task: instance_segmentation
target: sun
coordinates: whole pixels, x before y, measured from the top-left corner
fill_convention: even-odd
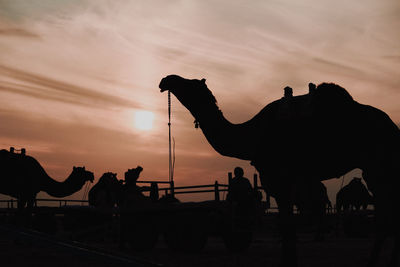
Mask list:
[[[135,119],[134,124],[137,129],[142,130],[151,130],[153,127],[153,122],[154,116],[153,112],[141,110],[142,111],[136,111],[135,114]]]

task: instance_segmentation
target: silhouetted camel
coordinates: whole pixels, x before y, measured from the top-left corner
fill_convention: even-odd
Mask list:
[[[140,174],[143,170],[144,169],[140,166],[135,167],[137,168],[128,169],[128,170],[125,174],[125,183],[122,188],[122,195],[121,193],[122,199],[121,204],[122,206],[127,208],[150,203],[151,202],[149,197],[146,197],[143,193],[144,187],[140,187],[136,185],[136,182],[140,175]]]
[[[326,208],[331,207],[331,203],[327,194],[327,190],[324,184],[320,181],[309,181],[309,182],[296,185],[296,188],[294,190],[294,205],[296,205],[299,210],[299,212],[303,212],[307,213],[314,212],[321,210],[325,213]]]
[[[309,180],[324,180],[339,177],[356,168],[364,170],[364,178],[375,199],[375,207],[379,232],[371,258],[371,266],[374,265],[383,241],[388,234],[396,234],[396,244],[392,259],[392,266],[395,266],[396,256],[400,249],[399,222],[395,215],[400,207],[400,199],[397,195],[399,184],[398,173],[399,169],[400,133],[398,128],[385,113],[373,107],[356,102],[345,89],[335,84],[322,83],[308,95],[293,96],[290,94],[269,104],[250,120],[240,124],[233,124],[224,118],[215,98],[205,84],[205,80],[185,79],[176,75],[171,75],[162,79],[159,86],[162,92],[169,90],[191,113],[202,130],[207,140],[217,152],[223,155],[251,161],[260,174],[260,180],[265,190],[276,199],[279,208],[280,226],[283,242],[281,263],[285,266],[297,266],[296,241],[292,207],[294,203],[292,192],[293,186]],[[351,149],[354,153],[342,153]]]
[[[117,179],[117,173],[108,172],[104,173],[97,183],[93,186],[89,192],[89,204],[96,207],[111,208],[116,205],[119,207],[127,208],[140,205],[144,203],[149,203],[151,199],[143,194],[143,191],[151,187],[139,187],[135,184],[143,169],[143,168],[139,166],[136,168],[129,169],[125,174],[125,181]],[[158,193],[158,187],[157,190],[157,195]]]
[[[327,208],[331,208],[331,203],[327,194],[327,190],[324,184],[320,181],[316,181],[312,180],[312,181],[303,182],[295,186],[294,191],[294,205],[296,205],[300,214],[306,217],[314,219],[314,220],[317,225],[317,230],[315,234],[314,239],[321,242],[324,238],[324,233],[327,226],[326,223],[326,212]]]
[[[64,182],[59,182],[51,178],[45,171],[36,159],[30,156],[12,153],[6,150],[0,150],[0,193],[14,197],[18,199],[18,209],[23,210],[27,206],[30,210],[33,206],[33,203],[38,192],[43,191],[54,197],[66,197],[80,190],[87,181],[93,182],[94,177],[92,172],[88,171],[83,167],[73,167],[73,171]]]
[[[353,178],[350,182],[339,191],[336,196],[336,204],[337,212],[352,210],[359,210],[361,206],[365,210],[369,204],[373,204],[372,200],[372,196],[369,194],[368,190],[361,181],[361,178]]]
[[[107,208],[113,208],[115,205],[120,204],[121,199],[122,181],[119,181],[116,176],[116,173],[106,172],[101,176],[99,180],[90,190],[88,196],[89,204],[96,207]]]

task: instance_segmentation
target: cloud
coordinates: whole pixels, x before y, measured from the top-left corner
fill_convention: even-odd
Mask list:
[[[13,78],[19,82],[1,82],[0,86],[0,90],[26,95],[38,98],[82,105],[85,105],[101,107],[116,107],[137,108],[141,108],[143,105],[120,97],[102,93],[98,91],[87,88],[70,83],[57,80],[27,71],[21,70],[14,68],[0,65],[0,76],[11,78]]]
[[[30,38],[40,38],[40,36],[39,35],[29,31],[25,29],[19,28],[0,28],[0,36],[12,36]]]

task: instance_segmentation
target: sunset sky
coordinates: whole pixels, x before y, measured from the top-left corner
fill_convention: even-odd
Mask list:
[[[128,168],[143,166],[142,179],[168,180],[168,132],[167,95],[159,92],[158,84],[165,75],[177,74],[186,78],[207,79],[207,84],[217,98],[219,106],[229,120],[236,123],[247,121],[268,103],[281,97],[285,86],[293,87],[295,95],[307,93],[307,83],[335,82],[347,89],[358,102],[371,105],[383,110],[399,125],[400,117],[400,0],[371,0],[359,1],[337,0],[299,0],[251,1],[203,1],[186,0],[182,1],[42,0],[38,1],[0,0],[0,148],[26,148],[28,154],[36,158],[51,176],[60,181],[69,175],[73,166],[84,166],[95,173],[96,180],[106,171],[117,172],[120,180]],[[172,129],[176,144],[175,181],[177,185],[206,184],[217,180],[226,184],[228,170],[232,171],[235,166],[242,166],[250,179],[255,171],[248,162],[224,157],[216,153],[208,143],[200,130],[194,129],[193,117],[173,96],[172,103]],[[139,124],[138,111],[153,118],[153,124],[145,127]],[[340,186],[341,180],[327,181],[331,200]],[[355,175],[360,176],[357,171],[346,176],[345,184]],[[81,192],[74,197],[81,197]]]

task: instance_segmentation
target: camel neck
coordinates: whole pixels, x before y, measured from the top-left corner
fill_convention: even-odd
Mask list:
[[[225,156],[233,157],[245,160],[251,160],[254,153],[251,148],[255,147],[250,143],[254,141],[249,134],[251,131],[251,124],[247,123],[238,124],[234,124],[230,122],[224,117],[222,112],[217,107],[208,112],[198,113],[197,119],[200,124],[200,127],[211,146],[219,153]]]
[[[65,197],[70,195],[81,189],[82,185],[76,182],[77,179],[73,179],[75,178],[71,174],[65,181],[61,182],[59,182],[55,180],[49,176],[44,177],[42,181],[42,186],[43,186],[42,190],[51,196],[56,197]]]

